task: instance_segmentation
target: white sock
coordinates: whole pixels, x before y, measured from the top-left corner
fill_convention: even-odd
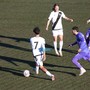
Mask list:
[[[36,74],[39,74],[39,66],[36,66]]]
[[[57,42],[56,41],[52,42],[54,43],[54,48],[57,53]]]
[[[46,74],[51,77],[52,76],[54,76],[48,71],[46,71]]]
[[[63,41],[60,41],[59,44],[59,51],[62,51],[63,45]]]
[[[82,66],[80,69],[81,70],[85,70]]]

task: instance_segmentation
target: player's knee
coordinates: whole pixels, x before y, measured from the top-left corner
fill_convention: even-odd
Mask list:
[[[42,66],[40,66],[40,68],[42,71],[44,67]]]
[[[78,60],[74,58],[72,60],[73,64],[74,63]]]
[[[73,58],[72,61],[74,64],[77,64],[79,59],[75,58]]]
[[[76,59],[72,59],[73,64],[75,60]]]

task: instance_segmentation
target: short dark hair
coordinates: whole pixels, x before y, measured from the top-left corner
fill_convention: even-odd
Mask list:
[[[75,25],[72,29],[73,30],[77,30],[75,31],[79,32],[79,28],[76,26]]]
[[[55,7],[60,5],[57,4],[56,2],[53,6],[52,10],[55,11]]]
[[[35,27],[33,30],[33,31],[35,34],[39,34],[40,32],[40,31],[39,27]]]

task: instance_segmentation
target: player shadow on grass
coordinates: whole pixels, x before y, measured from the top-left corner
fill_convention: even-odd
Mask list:
[[[0,42],[0,46],[10,48],[21,50],[31,52],[33,50],[25,48],[21,47],[8,44]]]
[[[6,38],[14,40],[17,42],[23,41],[25,42],[29,42],[31,41],[27,38],[20,38],[7,36],[0,35],[0,38]]]
[[[76,50],[72,50],[63,48],[62,51],[69,52],[70,53],[77,54],[77,51]],[[47,50],[47,47],[48,48],[50,48],[49,51],[53,49],[55,48],[51,45],[47,44],[45,45]],[[46,54],[49,55],[53,56],[57,56],[57,55],[49,53],[48,52],[48,51],[46,51]],[[59,51],[59,48],[58,49]]]
[[[9,72],[15,75],[24,77],[23,74],[23,70],[25,70],[24,66],[23,68],[21,67],[19,67],[19,65],[15,63],[18,62],[30,65],[30,67],[34,68],[35,66],[35,62],[33,61],[25,60],[14,58],[9,57],[5,56],[0,56],[0,61],[3,60],[8,62],[14,65],[15,65],[15,67],[16,69],[11,68],[7,67],[9,68],[2,66],[0,66],[0,70],[2,71]],[[48,69],[49,66],[50,67],[57,67],[61,69],[62,68],[69,69],[67,68],[73,69],[77,69],[79,68],[68,66],[62,66],[50,64],[44,63],[44,66],[47,67],[47,69],[51,71],[55,72],[59,72],[67,74],[74,76],[77,76],[73,73],[65,70],[65,71],[58,70],[50,69]],[[48,80],[52,80],[48,78],[47,77],[39,76],[36,75],[34,70],[30,70],[31,72],[31,77],[36,78]],[[86,69],[86,70],[90,70],[90,69]],[[28,69],[29,71],[29,68]]]
[[[14,58],[9,57],[5,56],[0,56],[0,60],[3,60],[8,62],[16,66],[16,68],[19,68],[19,70],[17,70],[8,68],[1,68],[4,72],[6,69],[7,72],[11,72],[17,74],[17,75],[20,74],[21,76],[21,73],[20,69],[21,70],[21,69],[24,70],[26,69],[24,67],[22,68],[18,66],[20,65],[16,64],[18,62],[30,65],[30,67],[34,68],[35,66],[35,62],[33,61],[25,60]],[[44,63],[44,66],[47,67],[55,67],[64,68],[77,69],[76,67],[64,66],[55,65],[51,64]],[[50,71],[59,72],[69,74],[73,76],[75,76],[75,74],[70,72],[63,71],[53,70],[50,69]],[[38,76],[33,75],[33,72],[31,76],[34,77],[38,78],[38,77]],[[34,72],[31,70],[30,70],[30,71]],[[39,77],[39,78],[43,78],[41,77]],[[20,71],[19,73],[17,72]]]
[[[7,44],[8,43],[3,43],[2,40],[4,38],[12,39],[16,41],[17,42],[24,41],[25,42],[29,42],[31,41],[27,38],[19,38],[6,36],[0,35],[1,41],[0,42],[0,46],[10,48],[16,49],[20,50],[27,51],[31,52],[33,50],[25,48],[13,45]]]
[[[24,77],[23,72],[25,70],[16,69],[18,70],[14,69],[5,67],[0,67],[0,71],[9,72],[7,73],[12,73],[12,74],[17,76]],[[30,75],[30,77],[42,79],[48,80],[52,80],[51,79],[46,77],[40,76],[38,76],[34,74],[31,72]]]
[[[22,67],[24,68],[19,67],[17,63],[16,65],[16,62],[19,62],[30,65],[30,67],[35,68],[35,62],[33,61],[24,60],[15,58],[13,58],[5,56],[0,56],[0,60],[3,60],[8,62],[16,66],[16,69],[11,68],[7,67],[9,68],[2,66],[0,66],[0,70],[2,71],[9,72],[15,75],[24,77],[23,75],[23,71],[27,68]],[[37,76],[35,73],[34,75],[35,71],[33,69],[29,71],[31,72],[30,74],[32,75],[30,77],[42,79],[48,80],[52,80],[46,77],[41,76]],[[29,70],[29,68],[27,69]]]
[[[23,71],[10,68],[4,67],[0,67],[0,71],[10,72],[11,73],[15,75],[22,76],[23,76]]]
[[[24,60],[15,58],[4,56],[0,56],[0,60],[3,60],[8,62],[16,66],[20,66],[19,65],[15,63],[18,62],[30,65],[31,67],[35,66],[35,62],[33,61]]]

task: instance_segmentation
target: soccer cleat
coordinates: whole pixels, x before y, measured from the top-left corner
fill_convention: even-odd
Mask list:
[[[56,55],[59,56],[58,50],[57,52],[56,50]]]
[[[33,69],[38,76],[39,73],[40,72],[36,70],[36,68],[33,68]]]
[[[51,79],[52,79],[53,82],[55,80],[55,76],[53,74]]]
[[[80,72],[79,76],[82,76],[86,71],[83,67]]]
[[[62,51],[59,51],[59,55],[62,57],[63,56]]]

